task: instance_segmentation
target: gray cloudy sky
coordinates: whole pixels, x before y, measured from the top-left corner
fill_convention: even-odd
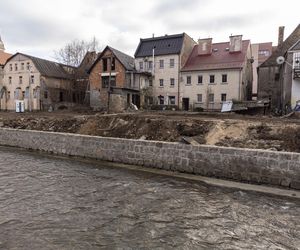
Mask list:
[[[82,39],[89,40],[94,36],[100,41],[101,46],[109,45],[127,53],[133,55],[140,38],[150,37],[154,32],[155,36],[185,32],[196,40],[200,37],[212,37],[214,42],[227,41],[230,34],[243,34],[244,39],[249,39],[253,42],[261,42],[272,41],[277,44],[277,34],[278,26],[285,25],[285,35],[289,35],[300,22],[300,0],[271,1],[255,0],[246,1],[226,0],[151,0],[146,1],[140,0],[31,0],[0,0],[0,34],[6,46],[7,51],[12,53],[21,52],[53,60],[54,51],[73,39]]]

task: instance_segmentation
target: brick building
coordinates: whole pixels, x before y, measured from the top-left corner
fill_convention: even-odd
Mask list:
[[[132,103],[139,107],[139,87],[136,77],[134,66],[134,58],[124,53],[109,46],[108,45],[97,58],[89,70],[90,98],[90,104],[93,109],[102,110],[116,111],[121,111],[126,109]]]

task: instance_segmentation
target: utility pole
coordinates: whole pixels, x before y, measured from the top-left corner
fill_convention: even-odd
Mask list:
[[[112,60],[112,56],[110,56],[109,61],[109,79],[108,90],[108,94],[107,109],[107,113],[109,113],[110,109],[110,99],[111,89],[110,91],[111,85],[111,76]]]
[[[30,64],[28,70],[29,74],[29,78],[28,91],[28,104],[29,112],[32,112],[31,97],[31,87],[30,89],[31,81],[31,68],[32,68]]]

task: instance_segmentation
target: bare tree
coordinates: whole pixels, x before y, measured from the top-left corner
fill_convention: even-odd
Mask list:
[[[63,47],[57,51],[54,51],[54,58],[59,62],[67,65],[74,66],[79,66],[85,55],[88,51],[98,51],[99,49],[99,43],[95,36],[90,41],[78,40],[76,39],[68,43]]]

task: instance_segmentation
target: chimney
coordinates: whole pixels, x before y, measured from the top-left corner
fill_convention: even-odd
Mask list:
[[[229,37],[230,39],[229,52],[232,53],[237,52],[241,52],[242,50],[242,35],[232,35]]]
[[[280,26],[278,32],[278,46],[281,46],[283,44],[284,38],[284,31],[285,27],[284,26]]]
[[[198,42],[198,55],[208,55],[212,53],[212,38],[206,38],[204,39],[199,39]]]

